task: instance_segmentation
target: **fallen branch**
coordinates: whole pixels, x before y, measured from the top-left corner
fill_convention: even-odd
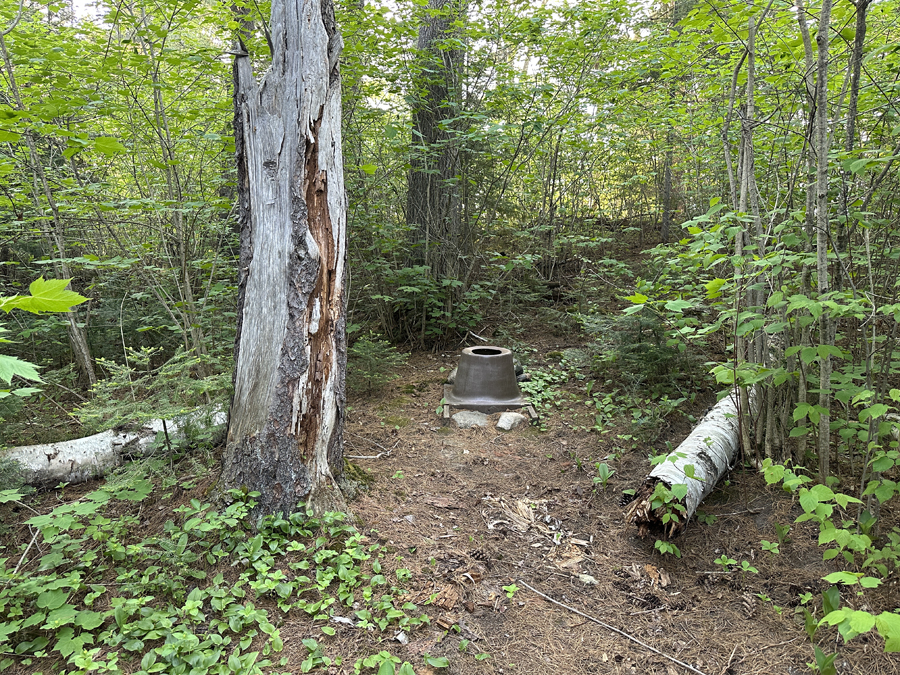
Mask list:
[[[384,456],[390,456],[393,451],[389,450],[388,451],[382,452],[374,456],[366,456],[348,455],[344,455],[344,458],[351,459],[378,459]]]
[[[740,511],[733,512],[720,514],[712,514],[717,518],[743,515],[750,514],[757,514],[763,511],[762,507],[757,509],[747,509]]]
[[[359,439],[364,440],[381,449],[385,451],[389,451],[388,449],[376,442],[366,437],[355,434],[345,431],[345,435],[352,436]],[[396,444],[392,447],[396,447],[397,442]]]
[[[350,459],[378,459],[384,456],[390,456],[393,450],[399,444],[400,440],[399,438],[393,446],[389,449],[368,438],[344,431],[346,435],[353,436],[359,438],[368,442],[383,450],[384,451],[374,456],[366,456],[344,455],[345,458]]]
[[[41,531],[40,529],[36,529],[33,533],[33,535],[29,543],[21,557],[12,574],[10,578],[15,578],[19,570],[26,558],[28,553],[33,545],[34,545],[38,535]]]
[[[611,631],[616,633],[666,659],[690,671],[699,675],[705,675],[703,672],[675,658],[664,653],[623,631],[569,606],[564,604],[537,590],[522,580],[517,581],[528,589],[545,599],[563,608],[579,615]]]
[[[738,646],[736,643],[727,663],[720,673],[720,675],[726,675],[727,672],[731,667],[732,662]]]
[[[657,464],[637,490],[636,498],[626,514],[626,519],[638,526],[640,535],[645,536],[652,527],[662,527],[669,537],[683,530],[701,502],[713,489],[734,463],[740,444],[740,417],[736,394],[732,392],[721,400],[708,412],[685,440],[659,464]],[[684,485],[687,489],[683,499],[660,504],[654,497],[659,482],[670,490],[676,485]],[[665,518],[667,514],[676,515],[677,519]]]
[[[37,487],[50,487],[62,482],[73,484],[80,483],[105,474],[120,464],[124,454],[140,455],[147,452],[155,442],[157,434],[164,431],[177,434],[189,424],[195,425],[204,423],[208,413],[202,411],[185,416],[182,422],[175,421],[153,420],[134,431],[118,430],[109,430],[83,438],[49,444],[14,447],[0,452],[0,459],[15,461],[19,465],[24,483]],[[223,425],[227,420],[227,413],[218,412],[211,415],[209,421],[210,426]]]

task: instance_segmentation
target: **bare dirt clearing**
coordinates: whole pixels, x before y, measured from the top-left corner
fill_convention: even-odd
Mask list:
[[[684,557],[657,554],[653,538],[642,539],[623,521],[622,490],[635,487],[648,471],[647,447],[621,447],[614,430],[606,434],[584,431],[570,415],[581,404],[573,382],[574,397],[542,416],[543,432],[534,427],[514,430],[442,428],[434,410],[441,395],[442,373],[455,365],[453,356],[415,355],[381,401],[353,401],[347,436],[347,455],[382,457],[350,460],[371,474],[372,484],[351,506],[366,528],[395,547],[398,564],[413,571],[411,589],[418,602],[431,598],[432,626],[406,646],[391,650],[412,662],[419,651],[450,656],[450,673],[679,673],[686,669],[576,614],[551,603],[525,588],[521,581],[568,606],[623,631],[658,650],[707,674],[807,672],[813,649],[794,610],[800,603],[800,594],[810,592],[821,605],[822,577],[837,568],[823,561],[815,526],[792,524],[802,512],[789,495],[769,486],[754,471],[736,471],[700,507],[710,525],[695,522],[675,541]],[[838,673],[900,673],[900,659],[884,652],[878,636],[862,636],[847,645],[839,644],[836,631],[821,630],[818,636],[825,651],[839,651]],[[793,527],[777,555],[761,550],[761,540],[778,541],[775,523]],[[616,470],[605,490],[593,483],[594,463],[603,460]],[[691,426],[682,417],[659,439],[677,445]],[[887,609],[897,600],[895,581],[877,595]],[[728,573],[713,562],[724,554],[738,562]],[[740,571],[745,560],[759,573]],[[476,661],[476,653],[489,653],[492,658]],[[511,597],[503,588],[518,587]]]
[[[442,426],[437,411],[447,373],[456,365],[457,353],[412,355],[394,382],[373,395],[351,397],[345,436],[348,471],[365,485],[350,506],[367,543],[385,545],[384,572],[407,591],[401,597],[429,615],[430,622],[398,638],[399,629],[393,625],[381,632],[280,610],[268,596],[252,599],[281,631],[284,665],[270,672],[299,673],[310,652],[303,639],[315,639],[327,657],[343,659],[341,665],[316,665],[314,672],[353,673],[356,660],[387,650],[422,673],[622,673],[727,675],[805,673],[814,654],[797,609],[804,593],[820,619],[824,576],[838,568],[823,561],[816,526],[792,522],[802,511],[790,494],[769,486],[754,470],[735,470],[701,506],[701,519],[674,541],[683,557],[657,553],[652,536],[642,540],[624,520],[623,490],[636,487],[649,470],[648,456],[678,444],[713,400],[713,391],[700,391],[694,401],[663,417],[624,408],[606,415],[602,432],[592,430],[603,391],[586,401],[587,367],[563,366],[559,355],[584,346],[544,337],[534,341],[526,368],[539,380],[550,372],[540,424],[502,432],[493,427],[465,430]],[[207,498],[216,476],[190,457],[169,471],[175,476],[141,502],[111,502],[107,516],[140,524],[130,536],[161,532],[176,507]],[[815,638],[826,654],[838,650],[837,673],[886,674],[900,672],[898,655],[884,653],[881,637],[866,633],[845,646],[834,629],[822,628]],[[33,514],[10,503],[0,505],[6,553],[24,549],[33,534],[23,522]],[[861,598],[844,589],[842,603],[879,613],[898,605],[897,582],[893,578]],[[43,513],[99,487],[97,483],[37,495],[30,504]],[[7,673],[61,672],[57,656],[32,662],[19,658]],[[776,525],[792,528],[776,554],[764,550],[761,541],[780,542]],[[210,577],[220,571],[229,583],[238,574],[232,565],[211,566],[200,564]],[[594,480],[598,461],[615,470],[605,488]],[[424,664],[423,655],[447,658],[450,666],[435,670]],[[122,653],[124,673],[138,671],[137,661]],[[897,513],[882,513],[886,527],[893,527]],[[714,562],[731,559],[727,570]],[[336,634],[322,633],[329,624]]]

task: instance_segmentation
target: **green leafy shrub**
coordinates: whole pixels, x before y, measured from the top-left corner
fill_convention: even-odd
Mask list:
[[[611,327],[611,350],[599,353],[593,358],[592,371],[595,377],[607,379],[613,374],[626,378],[634,387],[648,387],[656,393],[673,390],[672,383],[680,377],[690,376],[691,362],[670,338],[669,331],[659,318],[648,312],[620,316]]]
[[[199,407],[204,406],[210,409],[223,409],[231,390],[230,358],[223,353],[218,357],[190,353],[181,349],[171,358],[158,367],[152,365],[153,358],[160,350],[156,348],[127,349],[125,365],[100,357],[96,363],[108,374],[93,389],[94,397],[75,412],[86,427],[96,431],[136,423],[142,423],[152,419],[173,419],[193,412]],[[197,434],[188,432],[186,436],[198,442]]]
[[[826,485],[814,484],[811,478],[802,474],[802,468],[774,463],[767,457],[760,468],[768,485],[781,484],[784,491],[795,493],[803,513],[794,520],[798,523],[809,521],[818,523],[820,531],[818,541],[821,546],[830,546],[823,553],[823,560],[842,560],[855,571],[839,570],[822,578],[832,585],[831,602],[823,604],[823,618],[818,621],[817,628],[827,624],[837,627],[845,642],[874,629],[885,639],[885,652],[900,652],[900,615],[893,611],[884,611],[877,615],[868,611],[839,606],[840,594],[834,589],[838,585],[853,588],[859,597],[863,597],[866,589],[876,589],[900,568],[900,527],[895,527],[876,539],[869,536],[875,520],[869,512],[861,509],[861,499],[835,491]],[[894,482],[886,479],[871,482],[864,495],[872,494],[882,503],[893,500],[898,493]],[[857,505],[858,519],[846,518],[850,504]],[[786,538],[786,528],[779,527],[779,539]],[[807,628],[811,637],[816,632]],[[807,624],[813,620],[807,616]]]
[[[29,295],[18,295],[7,297],[0,297],[0,309],[8,315],[14,308],[34,314],[42,314],[48,312],[66,312],[88,299],[66,288],[70,279],[48,280],[41,277],[29,285]],[[41,379],[34,364],[0,352],[0,385],[5,384],[8,388],[0,388],[0,399],[12,396],[26,397],[41,390],[33,387],[12,388],[13,378],[19,378],[40,384]],[[8,339],[3,338],[1,334],[9,332],[0,324],[0,343],[10,343]]]
[[[391,580],[381,561],[388,554],[382,546],[369,542],[337,512],[314,517],[303,509],[286,517],[266,517],[254,533],[248,524],[258,493],[230,492],[232,503],[221,512],[196,499],[178,508],[159,533],[143,533],[137,517],[122,502],[142,502],[155,488],[150,481],[139,477],[116,486],[108,482],[104,487],[29,520],[37,545],[10,559],[0,558],[0,672],[20,663],[36,671],[59,670],[60,658],[68,664],[67,672],[187,673],[186,664],[204,663],[202,672],[259,674],[273,671],[273,657],[284,648],[277,625],[304,616],[326,635],[335,635],[332,617],[338,616],[364,630],[413,630],[429,621]],[[327,657],[316,642],[303,640],[310,653],[301,670],[341,661]],[[0,503],[21,500],[21,493],[0,492]],[[259,608],[261,597],[278,608]],[[115,515],[106,511],[114,504]]]
[[[433,344],[439,344],[476,328],[482,320],[482,308],[497,292],[491,283],[474,283],[467,287],[462,280],[449,278],[434,280],[430,267],[419,265],[397,269],[385,264],[378,264],[377,268],[383,290],[372,297],[379,309],[378,320],[385,335],[395,342],[405,342],[422,347]]]
[[[358,339],[349,349],[349,361],[347,371],[347,385],[353,391],[367,393],[372,392],[398,377],[396,370],[407,362],[408,355],[401,353],[387,341],[371,333]]]

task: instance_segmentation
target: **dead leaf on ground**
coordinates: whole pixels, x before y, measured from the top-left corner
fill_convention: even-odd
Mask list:
[[[571,569],[578,568],[580,563],[584,558],[580,556],[575,557],[562,561],[558,561],[554,564],[561,569]]]
[[[578,547],[570,545],[561,545],[552,550],[549,557],[553,560],[554,564],[561,569],[574,569],[579,567],[580,563],[584,560],[584,556],[582,552]]]
[[[458,590],[453,585],[443,586],[437,593],[431,593],[427,591],[422,591],[413,596],[412,601],[416,605],[428,603],[430,605],[449,611],[453,609],[459,601],[460,597]]]
[[[484,578],[485,574],[484,570],[473,566],[458,574],[454,579],[458,584],[463,585],[468,584],[466,583],[476,584]]]
[[[437,626],[445,630],[451,630],[458,620],[458,618],[449,614],[448,616],[438,618],[435,622]]]
[[[659,569],[660,577],[660,583],[661,587],[665,588],[671,583],[671,579],[667,571],[663,569]]]
[[[451,498],[428,495],[423,499],[426,503],[438,508],[455,509],[461,509],[463,508],[461,504]]]

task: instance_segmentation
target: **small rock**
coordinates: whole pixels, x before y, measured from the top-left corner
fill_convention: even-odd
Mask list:
[[[496,427],[501,430],[508,431],[516,428],[527,421],[527,417],[519,413],[507,412],[501,415]]]
[[[415,516],[411,514],[409,515],[404,516],[404,519],[408,521],[412,525],[415,521]]]
[[[585,574],[579,574],[578,577],[581,582],[587,585],[596,585],[599,583],[597,579],[591,575]]]
[[[461,429],[466,429],[478,426],[479,427],[488,427],[488,418],[486,414],[480,412],[470,411],[461,411],[452,415],[452,419],[456,422],[457,427]]]

